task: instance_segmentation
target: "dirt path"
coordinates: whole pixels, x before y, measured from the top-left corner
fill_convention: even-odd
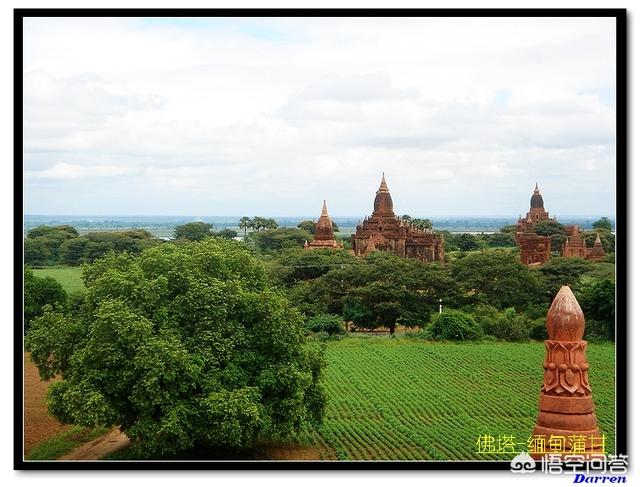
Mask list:
[[[46,393],[48,388],[52,381],[44,382],[40,380],[37,368],[30,358],[30,354],[24,353],[24,455],[28,454],[33,447],[39,443],[62,432],[71,428],[69,425],[64,425],[60,423],[48,413],[46,403]]]
[[[104,435],[92,441],[79,446],[67,454],[59,458],[59,460],[97,460],[107,454],[120,449],[129,444],[129,438],[117,428],[115,428]]]

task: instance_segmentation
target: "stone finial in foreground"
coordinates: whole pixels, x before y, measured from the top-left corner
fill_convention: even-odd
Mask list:
[[[589,365],[586,359],[586,350],[587,342],[582,339],[585,328],[585,321],[583,313],[569,286],[563,286],[556,296],[548,311],[546,322],[549,339],[545,341],[546,355],[544,363],[544,379],[539,402],[539,413],[532,437],[534,442],[539,441],[544,437],[544,453],[567,454],[577,454],[604,453],[603,439],[597,424],[588,376]],[[539,458],[543,453],[536,449],[533,456]]]

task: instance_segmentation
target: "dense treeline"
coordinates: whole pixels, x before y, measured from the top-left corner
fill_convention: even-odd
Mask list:
[[[582,305],[588,322],[587,335],[591,338],[612,339],[614,335],[614,282],[612,276],[601,278],[587,278],[596,268],[596,264],[580,258],[569,259],[555,258],[539,268],[529,268],[519,262],[517,251],[509,249],[493,249],[462,254],[445,266],[401,258],[392,253],[374,252],[362,260],[345,251],[291,249],[279,253],[276,261],[271,261],[271,274],[281,285],[292,303],[313,323],[317,316],[338,315],[355,330],[384,327],[393,333],[397,325],[423,330],[422,336],[433,338],[475,337],[488,336],[508,340],[542,339],[546,337],[544,321],[548,307],[559,288],[565,284],[570,285]],[[442,332],[437,322],[440,304],[447,312],[448,323]],[[453,322],[460,324],[460,331],[451,332]]]
[[[508,226],[493,234],[445,234],[447,264],[443,266],[400,258],[392,254],[376,252],[363,259],[357,258],[348,251],[348,241],[343,250],[302,251],[304,242],[312,239],[311,226],[304,221],[296,228],[274,228],[264,218],[256,217],[244,223],[254,223],[255,231],[236,244],[247,248],[269,265],[274,282],[281,287],[291,302],[312,322],[320,318],[328,330],[335,330],[335,316],[339,317],[355,330],[383,327],[393,332],[398,324],[414,329],[423,328],[425,336],[442,337],[434,321],[440,305],[446,310],[456,310],[467,314],[486,335],[509,340],[545,337],[543,320],[550,302],[563,284],[570,285],[582,305],[589,322],[588,332],[593,337],[614,338],[614,279],[612,273],[588,278],[596,269],[596,264],[583,259],[563,259],[556,256],[543,266],[530,268],[520,264],[515,246],[515,226]],[[31,266],[90,263],[112,251],[136,255],[163,242],[144,230],[131,230],[119,232],[97,232],[81,235],[72,227],[64,225],[55,227],[36,227],[25,237],[25,262]],[[210,223],[192,222],[176,227],[174,242],[180,245],[215,237],[229,240],[238,237],[234,230],[214,231]],[[534,229],[540,234],[560,238],[561,225],[545,222]],[[606,251],[613,251],[615,240],[608,228],[597,228]],[[475,334],[459,320],[467,338]],[[596,237],[593,231],[584,233],[588,243]],[[428,229],[428,219],[416,222]],[[609,253],[605,261],[613,262],[613,254]]]
[[[145,249],[159,244],[163,241],[155,238],[146,230],[138,229],[110,232],[95,232],[79,235],[76,229],[67,225],[61,226],[42,226],[34,228],[28,232],[24,241],[25,264],[32,266],[59,265],[60,264],[73,266],[91,262],[103,256],[110,251],[127,252],[137,256]]]

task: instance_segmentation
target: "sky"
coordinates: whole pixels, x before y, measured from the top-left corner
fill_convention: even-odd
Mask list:
[[[370,213],[383,170],[398,214],[427,217],[450,216],[503,216],[525,214],[536,181],[551,215],[615,215],[615,20],[596,18],[282,18],[149,18],[93,19],[36,18],[24,20],[24,201],[26,214],[87,215],[318,215],[325,198],[331,216],[364,216]]]

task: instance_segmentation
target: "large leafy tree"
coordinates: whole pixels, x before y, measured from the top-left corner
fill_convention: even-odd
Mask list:
[[[454,261],[451,265],[452,276],[464,289],[466,296],[473,301],[491,305],[501,309],[512,307],[521,309],[532,303],[539,302],[544,296],[538,275],[531,271],[525,266],[518,262],[514,253],[502,250],[493,250],[468,255]]]
[[[594,229],[598,229],[605,230],[611,232],[613,228],[613,225],[611,221],[608,217],[602,217],[596,221],[592,223],[592,228]]]
[[[205,222],[190,222],[176,227],[174,233],[176,239],[184,239],[192,241],[200,241],[212,235],[213,225]]]
[[[250,237],[255,243],[256,247],[263,252],[279,252],[289,248],[302,248],[305,241],[310,241],[314,236],[303,230],[291,228],[279,228],[251,233]]]
[[[550,301],[555,297],[559,290],[563,285],[567,285],[575,291],[579,288],[581,275],[594,269],[595,265],[591,262],[582,258],[577,257],[575,258],[553,258],[541,266],[537,269],[541,275],[545,294]]]
[[[315,233],[316,222],[311,220],[303,220],[297,224],[297,228],[308,232],[314,236]],[[338,225],[332,220],[332,229],[334,233],[339,231]]]
[[[428,322],[431,313],[435,311],[441,298],[446,305],[452,305],[460,299],[456,283],[446,274],[446,270],[440,265],[424,263],[416,259],[405,259],[389,252],[373,252],[364,259],[355,259],[351,262],[340,261],[337,253],[335,257],[338,265],[315,279],[301,282],[293,287],[290,292],[291,300],[307,314],[322,312],[342,314],[344,319],[361,328],[387,327],[393,334],[396,324],[411,326],[420,326]]]
[[[44,313],[43,309],[46,305],[63,307],[66,305],[67,295],[63,288],[57,280],[52,277],[47,277],[41,278],[34,275],[32,269],[24,268],[24,322],[25,332],[29,327],[31,321]]]
[[[119,426],[132,440],[136,449],[154,455],[205,446],[247,446],[259,440],[287,435],[300,429],[305,424],[320,421],[325,398],[319,382],[323,361],[320,353],[304,344],[303,317],[280,295],[270,288],[265,270],[239,243],[216,238],[178,246],[169,244],[146,250],[140,257],[112,253],[85,269],[86,301],[76,317],[53,310],[34,320],[25,342],[44,380],[58,375],[63,379],[50,386],[48,397],[50,412],[62,422],[88,426]]]
[[[50,226],[42,225],[30,230],[27,234],[24,242],[25,258],[25,263],[29,265],[50,265],[58,263],[61,248],[65,242],[76,239],[79,235],[76,229],[69,225]]]
[[[337,269],[345,268],[345,266],[364,265],[363,261],[347,251],[340,249],[315,249],[312,251],[306,251],[298,247],[287,249],[279,254],[278,262],[273,269],[273,273],[277,279],[287,285],[292,285],[300,281],[308,280],[317,278],[332,270]]]
[[[59,258],[60,262],[70,265],[78,265],[82,263],[88,263],[100,258],[110,251],[121,252],[127,252],[136,255],[140,253],[147,248],[160,244],[163,241],[155,238],[150,232],[140,229],[131,229],[133,230],[105,232],[93,232],[74,238],[64,241],[59,250]]]
[[[587,332],[592,325],[592,322],[598,322],[603,323],[607,337],[611,340],[615,340],[615,282],[610,279],[603,279],[592,283],[585,287],[579,297],[581,306],[587,319]]]
[[[538,223],[534,226],[534,230],[537,235],[545,236],[549,236],[551,240],[551,249],[554,251],[561,251],[562,245],[566,240],[567,236],[566,230],[562,224],[552,220],[546,220]]]

